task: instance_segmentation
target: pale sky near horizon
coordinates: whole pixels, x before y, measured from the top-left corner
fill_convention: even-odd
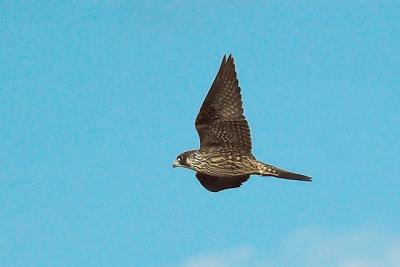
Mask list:
[[[249,1],[188,2],[182,1],[37,1],[0,1],[0,266],[148,266],[217,267],[294,266],[391,267],[400,266],[400,176],[400,3],[396,1]],[[258,159],[286,169],[313,176],[312,184],[254,176],[239,189],[213,193],[206,191],[197,181],[193,171],[172,168],[172,162],[182,151],[198,148],[198,137],[194,127],[194,120],[224,55],[231,52],[234,56],[243,98],[245,115],[249,122],[253,141],[253,152]]]

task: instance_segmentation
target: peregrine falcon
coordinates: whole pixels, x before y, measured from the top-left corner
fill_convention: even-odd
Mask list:
[[[199,135],[200,141],[200,149],[188,151],[179,155],[173,164],[173,167],[182,167],[194,170],[197,178],[202,185],[209,191],[216,192],[227,189],[240,187],[242,183],[246,182],[251,175],[269,176],[291,180],[310,181],[313,179],[307,176],[290,172],[256,160],[251,151],[252,145],[248,123],[243,114],[243,110],[240,89],[235,69],[234,59],[231,54],[229,57],[224,56],[220,67],[216,77],[201,107],[195,122],[195,126]]]

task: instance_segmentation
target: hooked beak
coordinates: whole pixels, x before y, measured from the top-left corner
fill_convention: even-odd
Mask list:
[[[177,161],[179,160],[176,160],[174,161],[172,166],[175,168],[175,167],[179,167],[182,165]]]

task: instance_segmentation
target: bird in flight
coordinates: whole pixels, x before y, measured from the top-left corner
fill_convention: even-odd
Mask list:
[[[227,189],[240,187],[242,183],[246,182],[251,175],[269,176],[291,180],[310,181],[313,179],[307,176],[290,172],[256,160],[251,151],[252,145],[248,123],[243,114],[243,110],[240,89],[235,69],[234,58],[230,54],[229,57],[224,56],[220,67],[216,77],[200,109],[195,122],[195,126],[198,132],[200,140],[200,149],[188,151],[179,155],[173,164],[173,167],[184,167],[195,171],[197,178],[204,187],[209,191],[216,192]]]

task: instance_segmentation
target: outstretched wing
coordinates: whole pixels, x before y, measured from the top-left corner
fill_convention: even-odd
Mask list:
[[[240,89],[235,69],[234,60],[231,54],[227,59],[224,55],[219,71],[203,103],[196,119],[195,125],[200,137],[200,148],[216,146],[219,147],[232,147],[250,153],[252,147],[249,127],[248,123],[243,114],[243,110]]]
[[[219,177],[211,176],[197,172],[196,175],[197,179],[199,180],[203,187],[212,192],[216,192],[227,189],[240,187],[241,185],[249,179],[249,175],[233,177]]]

